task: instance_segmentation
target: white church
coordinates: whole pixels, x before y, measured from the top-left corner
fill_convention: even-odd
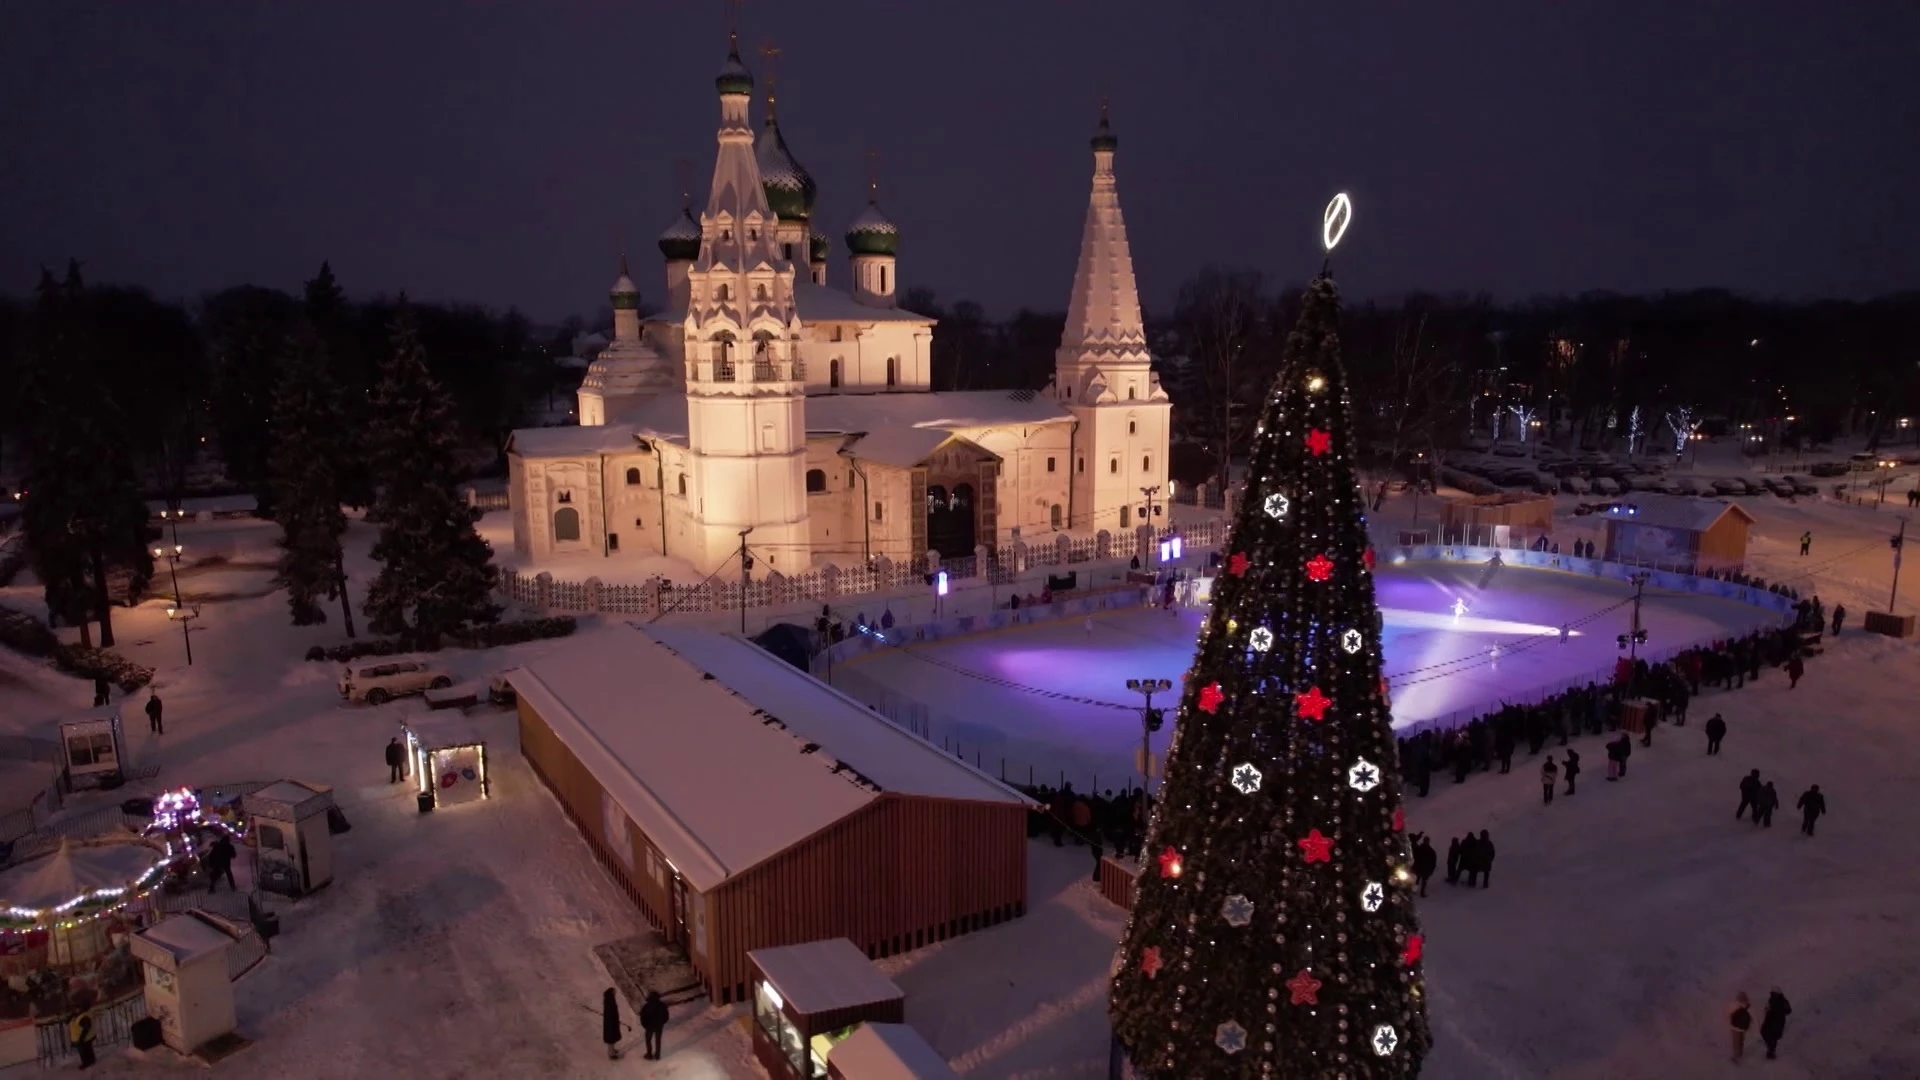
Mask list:
[[[1103,114],[1092,142],[1092,188],[1066,326],[1050,387],[1040,391],[933,392],[929,359],[935,321],[897,306],[899,231],[872,199],[847,228],[847,288],[829,285],[829,241],[812,220],[817,185],[786,148],[769,94],[757,139],[749,117],[755,82],[734,47],[716,81],[720,105],[717,154],[708,200],[697,222],[686,208],[660,238],[669,303],[642,321],[624,259],[612,292],[615,338],[592,364],[579,392],[579,426],[517,430],[508,444],[514,545],[523,560],[591,554],[612,560],[666,554],[710,573],[737,558],[743,538],[759,564],[789,575],[821,565],[973,554],[977,545],[1048,542],[1053,534],[1128,531],[1165,512],[1171,407],[1151,364],[1113,169],[1117,143]]]

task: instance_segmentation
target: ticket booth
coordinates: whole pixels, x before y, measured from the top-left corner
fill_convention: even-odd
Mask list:
[[[753,972],[752,993],[754,1012],[752,1039],[756,1058],[774,1080],[824,1080],[827,1076],[831,1051],[863,1022],[899,1024],[904,1021],[904,993],[849,940],[838,938],[791,946],[753,950],[747,954]]]
[[[257,880],[263,889],[298,898],[329,883],[332,878],[332,832],[328,821],[335,804],[330,788],[284,779],[244,796],[243,801],[249,832],[257,844],[258,862]]]
[[[905,1024],[865,1023],[831,1049],[828,1058],[829,1080],[960,1080],[959,1075],[915,1029]]]
[[[422,810],[451,806],[485,799],[489,796],[486,744],[466,717],[451,711],[414,716],[403,722],[410,769],[416,780]]]
[[[229,974],[227,953],[235,936],[215,918],[196,910],[168,917],[133,936],[130,949],[146,968],[145,995],[149,1017],[159,1021],[163,1043],[180,1054],[189,1054],[236,1029],[236,1018],[233,985]]]
[[[59,723],[62,764],[69,788],[75,790],[94,787],[118,787],[125,767],[125,745],[119,713],[115,708],[101,708]]]

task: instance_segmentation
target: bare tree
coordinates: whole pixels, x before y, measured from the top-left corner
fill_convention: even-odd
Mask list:
[[[1410,328],[1404,319],[1396,331],[1390,367],[1380,374],[1384,377],[1364,392],[1363,410],[1374,420],[1374,441],[1385,453],[1385,469],[1372,502],[1376,511],[1384,502],[1392,469],[1398,465],[1402,453],[1421,446],[1433,455],[1432,468],[1439,469],[1441,444],[1452,441],[1438,436],[1450,435],[1457,421],[1458,405],[1456,384],[1459,367],[1454,356],[1427,339],[1428,315],[1423,312]]]
[[[1193,359],[1199,366],[1204,408],[1217,418],[1215,446],[1219,457],[1219,479],[1223,492],[1228,485],[1230,458],[1257,416],[1263,388],[1256,388],[1250,397],[1245,391],[1260,366],[1256,352],[1264,330],[1261,316],[1266,306],[1261,275],[1257,271],[1208,267],[1183,284],[1177,300],[1175,318]]]

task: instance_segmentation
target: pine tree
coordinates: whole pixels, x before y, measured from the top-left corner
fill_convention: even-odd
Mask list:
[[[392,351],[375,392],[369,450],[380,485],[368,518],[381,527],[372,555],[381,565],[363,606],[375,633],[406,635],[428,645],[459,626],[496,620],[500,609],[491,600],[497,577],[489,546],[474,530],[475,512],[460,499],[455,487],[458,428],[444,393],[429,374],[413,314],[403,296],[392,323]]]
[[[152,557],[145,542],[149,513],[140,492],[137,471],[123,413],[102,377],[90,329],[92,315],[78,265],[71,262],[62,283],[43,270],[23,381],[28,466],[23,485],[27,493],[23,524],[34,570],[42,582],[49,611],[56,618],[81,624],[97,618],[102,648],[114,645],[110,597],[116,584],[138,596],[152,576]]]
[[[347,522],[342,507],[340,465],[346,456],[346,429],[324,346],[312,325],[303,320],[290,338],[274,400],[273,423],[275,442],[270,464],[274,519],[281,529],[278,579],[287,592],[293,625],[315,625],[327,621],[321,600],[341,599],[350,637],[352,616],[345,597],[342,542]]]
[[[1114,1034],[1139,1073],[1158,1078],[1403,1078],[1417,1075],[1430,1043],[1395,744],[1381,666],[1380,633],[1345,374],[1340,358],[1337,291],[1325,275],[1311,284],[1257,429],[1248,483],[1183,700],[1110,998]]]

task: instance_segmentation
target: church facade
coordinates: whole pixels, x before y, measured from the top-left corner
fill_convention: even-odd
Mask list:
[[[933,320],[897,306],[899,228],[880,210],[875,192],[846,230],[848,287],[828,284],[829,241],[812,220],[817,186],[785,144],[771,94],[757,136],[749,121],[755,83],[734,49],[716,80],[721,113],[708,202],[697,217],[685,206],[660,239],[668,304],[643,320],[624,258],[612,290],[615,338],[590,367],[579,392],[579,426],[517,430],[508,443],[514,545],[521,558],[675,556],[706,574],[738,560],[743,548],[770,571],[796,574],[818,565],[972,555],[977,546],[1135,528],[1164,511],[1171,405],[1152,370],[1112,167],[1117,143],[1103,114],[1093,142],[1093,182],[1068,316],[1051,386],[1041,391],[934,392],[929,382]]]

